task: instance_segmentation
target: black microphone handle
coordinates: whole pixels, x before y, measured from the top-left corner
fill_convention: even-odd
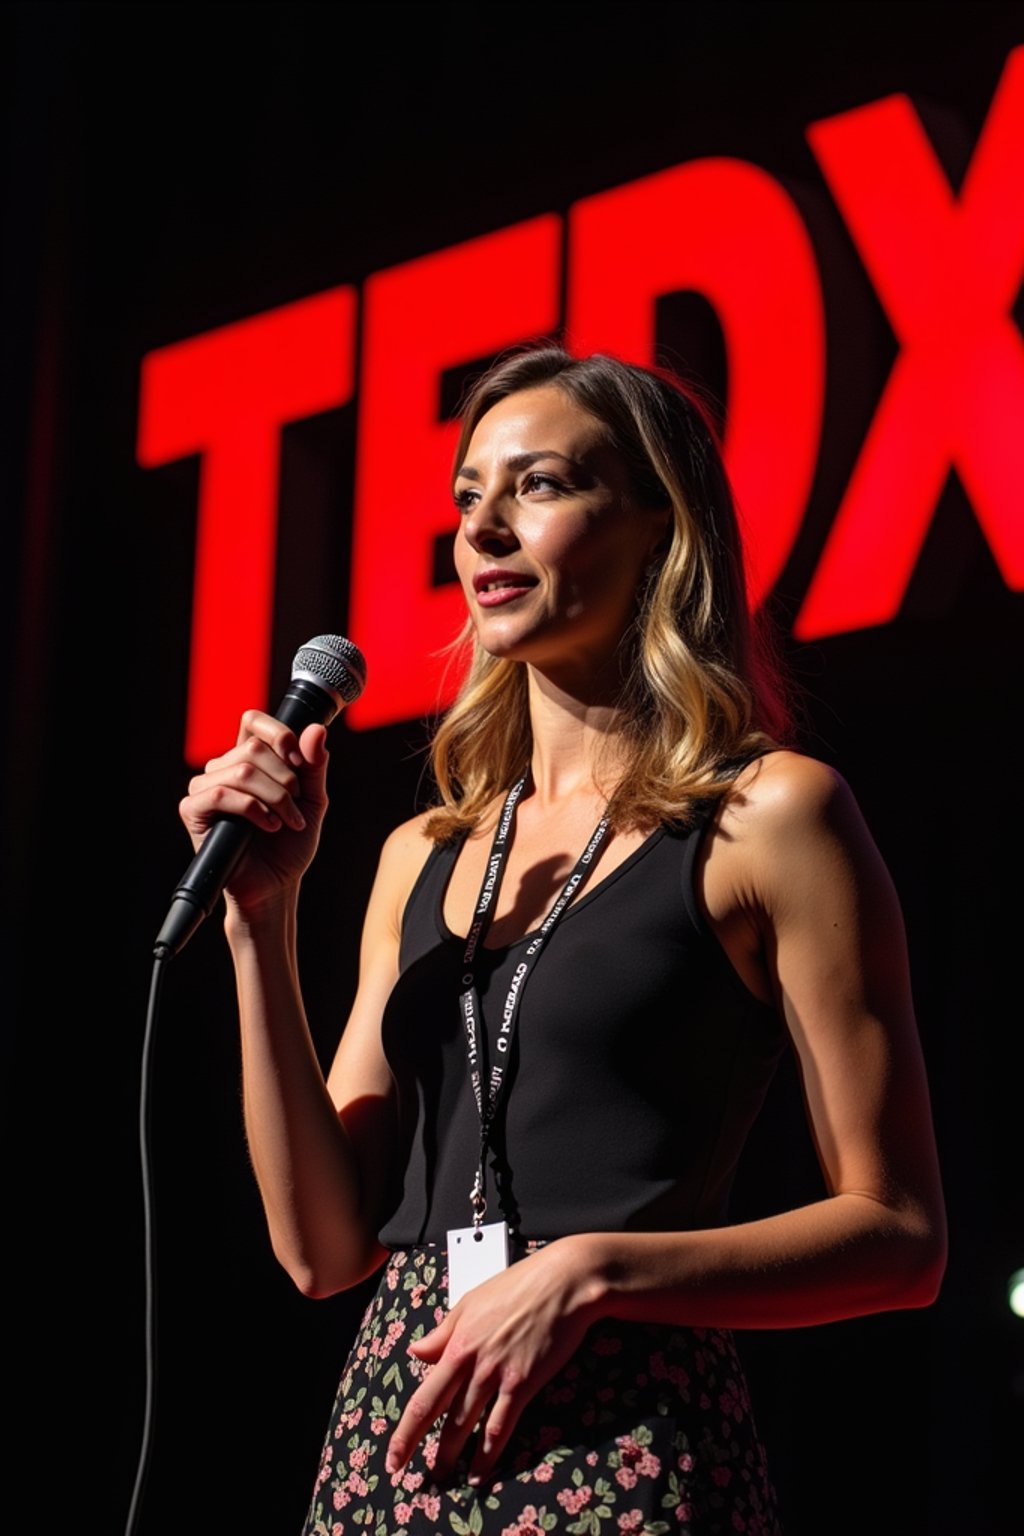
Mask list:
[[[214,907],[246,849],[254,830],[252,824],[242,817],[224,816],[211,827],[173,894],[170,909],[155,942],[154,952],[160,959],[178,954]],[[311,723],[329,725],[338,711],[338,701],[326,689],[301,679],[293,679],[274,717],[299,734]]]

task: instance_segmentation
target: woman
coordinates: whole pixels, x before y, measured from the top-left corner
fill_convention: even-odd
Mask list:
[[[387,838],[366,915],[357,995],[325,1085],[305,1022],[295,959],[295,899],[325,811],[325,729],[294,735],[265,713],[246,714],[236,746],[193,780],[181,812],[195,843],[221,813],[243,814],[262,832],[229,887],[226,926],[238,977],[247,1133],[276,1255],[306,1295],[330,1295],[384,1269],[339,1390],[305,1531],[316,1532],[779,1530],[774,1499],[729,1329],[797,1326],[931,1302],[946,1262],[943,1207],[897,896],[847,786],[830,768],[781,746],[785,724],[772,668],[747,616],[736,520],[716,444],[701,411],[676,380],[599,356],[578,360],[548,345],[500,361],[469,395],[456,462],[456,566],[468,606],[472,661],[461,694],[434,738],[439,804]],[[786,1043],[795,1048],[827,1191],[815,1204],[732,1225],[725,1204],[740,1150]],[[458,1295],[449,1306],[448,1262],[459,1265]]]

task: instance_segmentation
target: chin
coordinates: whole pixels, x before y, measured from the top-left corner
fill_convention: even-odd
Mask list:
[[[530,660],[536,657],[536,643],[531,644],[531,639],[519,632],[515,632],[512,626],[490,625],[486,624],[474,624],[474,636],[477,644],[489,654],[501,659],[518,660]]]

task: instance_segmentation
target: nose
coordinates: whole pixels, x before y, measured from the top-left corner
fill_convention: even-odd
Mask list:
[[[478,498],[461,519],[460,530],[467,543],[477,551],[486,552],[498,549],[505,550],[516,545],[517,541],[513,525],[510,519],[508,500],[502,493],[482,491]]]

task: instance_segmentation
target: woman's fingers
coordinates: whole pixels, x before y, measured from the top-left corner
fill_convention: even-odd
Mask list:
[[[298,740],[293,731],[279,720],[263,711],[251,709],[244,712],[241,718],[236,747],[242,746],[251,738],[257,738],[272,748],[279,757],[297,767],[302,765],[303,759]]]
[[[482,1426],[476,1450],[469,1470],[468,1481],[473,1485],[482,1482],[496,1465],[516,1426],[529,1397],[528,1393],[508,1382],[504,1381]]]
[[[447,1481],[473,1435],[479,1433],[469,1472],[469,1482],[478,1483],[493,1469],[512,1434],[531,1393],[514,1369],[507,1367],[499,1379],[494,1372],[470,1376],[468,1380],[451,1374],[442,1381],[435,1381],[436,1369],[410,1402],[392,1437],[386,1465],[391,1473],[403,1468],[436,1420],[445,1416],[431,1475],[439,1482]]]
[[[407,1405],[390,1441],[386,1463],[388,1470],[393,1471],[404,1465],[437,1419],[443,1414],[448,1414],[437,1460],[445,1463],[440,1469],[435,1462],[435,1476],[440,1477],[453,1465],[486,1404],[486,1393],[478,1389],[474,1394],[472,1374],[475,1359],[469,1351],[451,1347],[451,1339],[459,1319],[459,1308],[454,1308],[434,1329],[408,1346],[410,1353],[431,1368]]]
[[[452,1333],[454,1312],[446,1314],[442,1322],[420,1339],[409,1344],[408,1349],[425,1363],[432,1363],[440,1358]]]
[[[386,1457],[386,1470],[392,1474],[405,1466],[415,1450],[421,1443],[437,1419],[446,1413],[459,1392],[461,1378],[452,1365],[434,1367],[409,1400],[390,1440]]]
[[[191,779],[188,795],[182,803],[182,815],[192,834],[201,835],[213,819],[226,814],[243,816],[261,829],[274,831],[280,822],[300,832],[307,822],[299,801],[321,809],[325,802],[324,774],[327,758],[324,729],[319,726],[308,727],[296,752],[299,766],[293,765],[290,743],[296,741],[292,733],[262,715],[255,722],[259,729],[243,733],[238,745],[220,757],[209,760],[204,771]]]
[[[495,1383],[492,1377],[473,1378],[467,1383],[463,1392],[457,1395],[451,1402],[440,1438],[433,1470],[434,1477],[439,1482],[447,1479],[462,1455],[468,1441],[483,1421],[494,1394]]]
[[[474,1482],[492,1473],[528,1402],[571,1357],[593,1319],[579,1282],[581,1269],[573,1257],[569,1239],[561,1239],[521,1265],[514,1265],[471,1290],[436,1328],[408,1350],[430,1367],[426,1377],[410,1400],[389,1444],[387,1467],[392,1473],[405,1464],[432,1424],[447,1413],[432,1467],[438,1482],[449,1476],[474,1431],[480,1432],[469,1470]]]
[[[325,727],[316,723],[305,728],[298,739],[289,728],[261,711],[246,712],[235,747],[210,761],[190,781],[187,794],[179,804],[179,814],[197,851],[213,824],[227,816],[246,821],[257,833],[288,833],[265,841],[255,839],[231,876],[227,894],[245,908],[300,880],[314,855],[328,801],[326,783],[328,757]]]
[[[190,781],[188,795],[182,803],[182,816],[191,832],[200,836],[214,819],[227,814],[243,816],[258,826],[271,828],[267,819],[268,813],[298,831],[305,827],[305,818],[297,802],[300,786],[295,770],[288,767],[266,748],[247,745],[236,758],[218,760]]]
[[[276,832],[282,826],[282,817],[266,803],[240,790],[234,790],[226,785],[216,785],[204,791],[192,791],[181,803],[179,808],[183,822],[197,844],[216,820],[226,816],[234,816],[247,820],[257,829],[269,832]]]

